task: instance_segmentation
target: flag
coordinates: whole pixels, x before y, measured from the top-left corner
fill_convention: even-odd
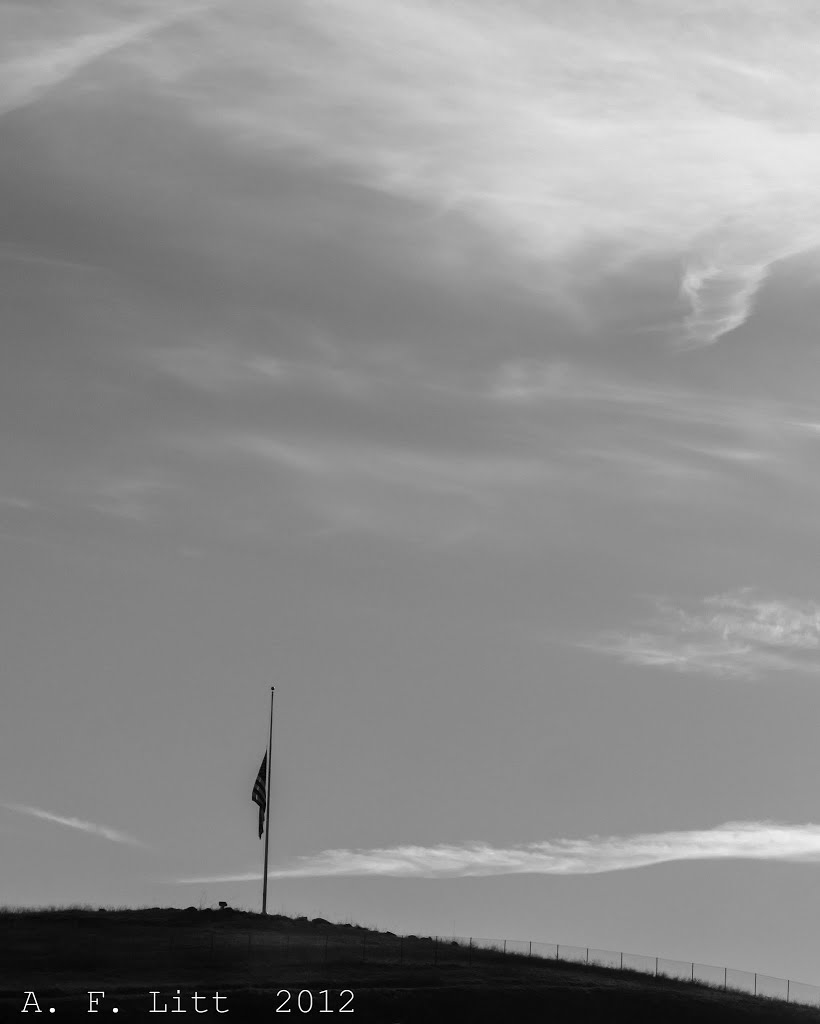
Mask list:
[[[255,781],[252,794],[252,801],[259,806],[259,813],[258,824],[259,838],[261,839],[263,834],[266,805],[266,780],[267,752],[264,757]]]

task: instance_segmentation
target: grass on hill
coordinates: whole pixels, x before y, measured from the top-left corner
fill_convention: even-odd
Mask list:
[[[214,993],[225,997],[220,1006],[254,1021],[278,1012],[327,1021],[344,1012],[339,1020],[393,1022],[527,1022],[531,1021],[651,1024],[820,1021],[820,1010],[643,973],[472,948],[447,940],[380,932],[357,925],[230,910],[166,909],[101,909],[75,908],[9,909],[0,914],[0,1021],[17,1020],[28,993],[33,991],[44,1013],[53,1006],[59,1022],[88,1021],[88,990],[105,991],[97,1010],[105,1014],[117,1005],[119,1022],[156,1020],[151,1005],[173,1007],[178,989],[181,1008],[194,1012],[193,992],[208,996],[196,1008],[215,1012]]]

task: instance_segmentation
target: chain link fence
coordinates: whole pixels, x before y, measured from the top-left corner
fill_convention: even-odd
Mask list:
[[[624,970],[776,999],[820,1008],[820,986],[753,972],[689,961],[682,961],[656,956],[562,944],[467,938],[458,938],[461,947],[498,950],[544,959],[597,966],[617,970]]]

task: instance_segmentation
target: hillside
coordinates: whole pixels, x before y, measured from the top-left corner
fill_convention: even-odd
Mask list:
[[[217,1009],[261,1020],[278,1011],[326,1021],[343,1012],[341,1020],[385,1022],[490,1021],[608,1022],[687,1022],[820,1021],[820,1011],[759,997],[630,972],[469,948],[443,940],[397,935],[324,920],[193,909],[19,911],[0,913],[0,1020],[18,1021],[28,992],[34,992],[41,1011],[53,1009],[59,1022],[101,1019],[89,1017],[88,990],[104,991],[95,1008],[107,1018],[117,1006],[117,1021],[156,1020],[150,1009],[216,1013]]]

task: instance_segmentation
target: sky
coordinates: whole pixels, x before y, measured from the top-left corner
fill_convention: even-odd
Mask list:
[[[744,968],[820,984],[815,944],[820,913],[820,606],[815,555],[820,539],[820,353],[816,340],[820,265],[818,12],[809,0],[308,0],[293,6],[250,0],[66,0],[58,10],[32,0],[0,0],[0,280],[3,316],[0,386],[0,903],[260,907],[262,851],[250,792],[267,742],[270,685],[274,685],[270,909],[417,933],[558,941]]]

